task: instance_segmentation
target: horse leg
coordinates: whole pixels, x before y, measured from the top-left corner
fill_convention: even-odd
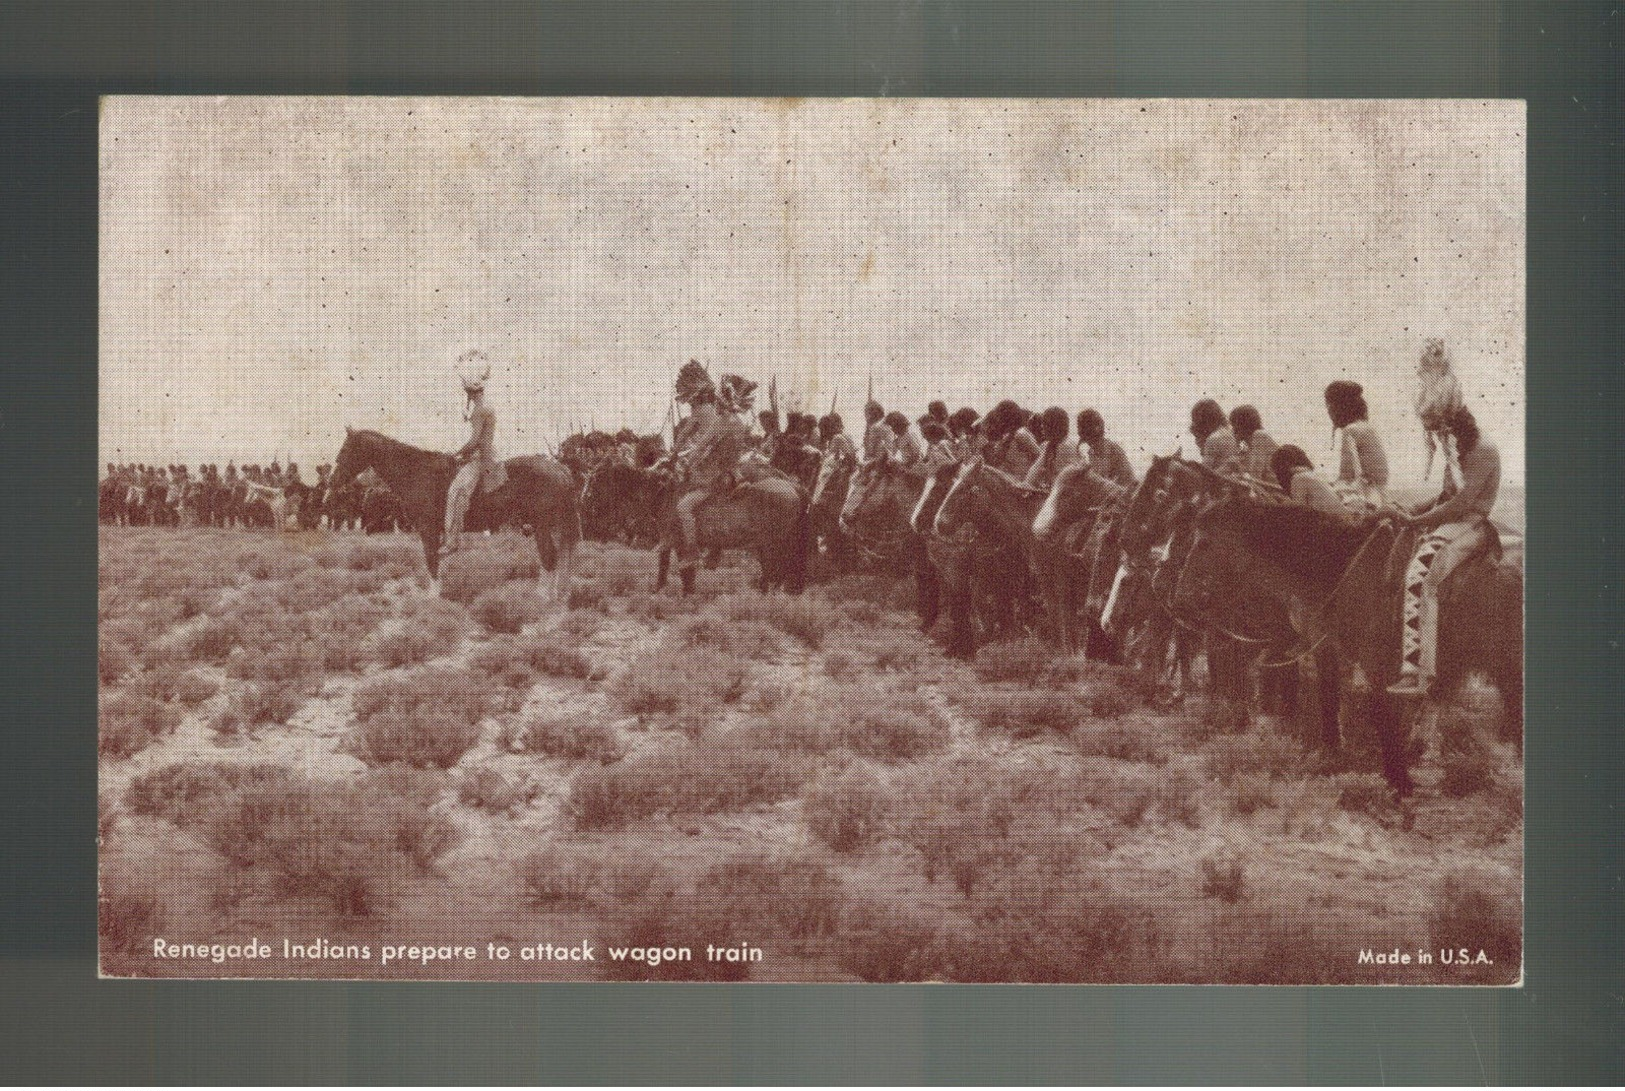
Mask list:
[[[1330,752],[1340,749],[1340,717],[1342,686],[1341,662],[1335,650],[1322,646],[1315,654],[1319,714],[1322,746]]]
[[[424,550],[429,579],[429,588],[432,595],[436,597],[440,595],[439,569],[440,565],[438,534],[424,532],[420,536]]]
[[[654,591],[659,593],[666,585],[669,573],[671,556],[671,550],[669,546],[663,545],[659,548],[657,555],[657,576]]]
[[[1414,792],[1414,785],[1408,769],[1407,742],[1405,727],[1408,719],[1403,698],[1395,698],[1374,688],[1370,702],[1379,743],[1384,776],[1397,795],[1404,798]]]

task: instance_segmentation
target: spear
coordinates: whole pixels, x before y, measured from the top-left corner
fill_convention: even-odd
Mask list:
[[[829,412],[832,416],[836,411],[839,391],[838,388],[832,395],[832,399]]]
[[[874,398],[873,391],[873,380],[872,371],[868,375],[867,402],[873,402]]]

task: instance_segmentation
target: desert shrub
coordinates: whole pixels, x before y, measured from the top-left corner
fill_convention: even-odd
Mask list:
[[[945,957],[944,944],[939,940],[942,924],[920,913],[877,902],[851,903],[844,914],[837,941],[837,958],[842,968],[867,982],[891,983],[941,980]]]
[[[429,868],[452,845],[456,830],[447,819],[428,810],[421,800],[389,795],[370,785],[340,786],[297,779],[283,783],[254,785],[219,799],[205,828],[206,840],[235,870],[266,878],[280,895],[323,901],[340,914],[368,916],[385,906],[405,877]]]
[[[852,677],[856,666],[851,656],[844,652],[835,651],[824,654],[823,663],[824,673],[833,680],[840,682],[849,681]]]
[[[1521,916],[1514,899],[1494,894],[1482,881],[1466,875],[1453,874],[1443,877],[1436,889],[1427,920],[1431,946],[1437,950],[1456,952],[1466,949],[1466,969],[1457,980],[1467,983],[1507,982],[1518,979],[1523,951]],[[1476,965],[1480,950],[1490,959],[1490,964]]]
[[[1215,906],[1207,919],[1206,935],[1193,939],[1187,947],[1198,955],[1195,980],[1216,984],[1350,984],[1380,980],[1370,967],[1358,966],[1356,945],[1294,908],[1288,909]]]
[[[1195,829],[1200,823],[1200,807],[1198,799],[1199,784],[1188,772],[1180,771],[1163,779],[1158,786],[1155,794],[1157,809],[1167,819]]]
[[[1232,778],[1228,786],[1228,806],[1233,814],[1244,816],[1249,815],[1261,809],[1275,807],[1277,803],[1275,783],[1266,775],[1255,773],[1243,773]]]
[[[1391,787],[1380,774],[1368,773],[1342,773],[1333,778],[1337,794],[1337,804],[1340,809],[1355,814],[1362,814],[1384,823],[1391,821],[1399,810]]]
[[[1121,793],[1111,796],[1101,807],[1121,825],[1128,828],[1138,827],[1144,820],[1156,798],[1155,793],[1147,787],[1129,788]]]
[[[1236,703],[1205,696],[1187,702],[1186,711],[1179,721],[1182,733],[1189,742],[1203,744],[1221,734],[1233,733],[1243,727],[1242,717],[1245,713],[1245,707]]]
[[[874,841],[884,833],[890,808],[889,796],[883,784],[869,771],[853,768],[841,773],[825,776],[807,786],[803,794],[803,815],[810,832],[819,840],[838,853],[852,852]]]
[[[712,961],[707,958],[707,944],[729,945],[737,934],[729,919],[704,899],[680,899],[668,891],[659,891],[629,902],[604,925],[599,937],[599,946],[608,958],[600,961],[600,973],[609,980],[696,980],[724,982],[749,980],[752,965],[747,962]],[[693,958],[653,961],[614,957],[616,951],[657,950],[670,947],[688,948]]]
[[[521,631],[525,625],[543,616],[544,608],[534,584],[511,582],[481,593],[475,597],[469,607],[470,614],[485,627],[496,632],[513,634]]]
[[[727,737],[735,742],[819,754],[839,749],[865,757],[891,762],[914,760],[946,746],[950,735],[946,723],[931,705],[916,695],[866,691],[851,689],[831,698],[791,697],[766,712],[760,720],[736,729]]]
[[[615,727],[602,713],[586,709],[566,710],[550,709],[504,729],[502,742],[509,751],[543,755],[566,760],[591,761],[608,764],[621,760],[626,750]]]
[[[134,666],[135,658],[128,645],[102,634],[98,642],[98,679],[102,684],[111,685],[123,678]]]
[[[829,630],[839,623],[841,614],[839,609],[820,599],[805,595],[795,596],[774,593],[766,594],[745,593],[720,596],[710,609],[722,617],[738,622],[745,621],[764,622],[814,650],[820,649]]]
[[[946,746],[950,737],[948,726],[941,715],[930,703],[916,695],[865,689],[850,688],[843,691],[830,713],[836,717],[840,742],[845,748],[863,756],[890,762],[913,761]]]
[[[315,553],[313,560],[322,567],[347,569],[353,571],[371,571],[385,569],[392,565],[414,566],[418,563],[419,547],[413,540],[369,539],[330,545]]]
[[[239,650],[228,657],[227,674],[231,677],[252,681],[287,685],[297,683],[313,675],[319,675],[323,669],[323,651],[314,640],[294,639],[279,644]]]
[[[181,721],[181,711],[174,706],[145,694],[120,692],[102,701],[99,716],[98,753],[105,757],[126,758],[144,749],[159,738],[174,731]]]
[[[218,692],[219,686],[212,679],[198,671],[187,671],[177,678],[174,688],[174,696],[182,705],[195,706],[207,700]]]
[[[232,734],[252,730],[262,724],[285,724],[302,708],[308,695],[308,689],[302,684],[252,683],[241,687],[231,694],[226,706],[217,713],[210,724],[211,729],[220,734]]]
[[[589,767],[576,774],[571,786],[569,810],[578,829],[614,828],[658,813],[709,813],[788,799],[796,794],[809,776],[807,762],[797,755],[751,747],[686,746],[672,750],[652,753],[603,767]]]
[[[633,592],[622,601],[626,615],[646,623],[658,623],[693,612],[698,606],[692,598],[681,598],[649,592]]]
[[[98,796],[98,844],[104,843],[116,827],[119,817],[119,811],[116,805],[106,796]]]
[[[748,691],[753,674],[749,663],[735,655],[701,649],[684,652],[659,649],[636,661],[610,680],[607,689],[629,713],[642,717],[665,715],[678,718],[680,727],[697,732],[713,714],[717,704],[735,703]]]
[[[945,876],[967,896],[1011,849],[1007,841],[1017,813],[1041,805],[1020,779],[972,762],[951,763],[901,779],[896,786],[891,824],[897,836],[919,852],[926,882]]]
[[[556,633],[571,638],[577,642],[589,640],[601,630],[605,620],[601,613],[590,610],[567,610],[560,616],[556,626]]]
[[[973,695],[970,702],[970,711],[985,728],[1019,739],[1031,738],[1046,733],[1067,734],[1084,718],[1083,710],[1076,698],[1066,692],[1044,689],[1024,689],[1011,691],[994,691]]]
[[[708,610],[680,620],[667,631],[666,642],[676,649],[709,649],[722,653],[755,658],[768,657],[781,650],[784,638],[780,631],[760,620],[724,618]]]
[[[1203,898],[1215,898],[1232,904],[1240,900],[1245,891],[1245,880],[1243,867],[1239,859],[1233,856],[1224,857],[1210,856],[1201,861],[1202,884],[1201,889]]]
[[[606,859],[600,851],[552,846],[528,855],[518,866],[522,889],[521,898],[527,905],[539,909],[592,908],[605,909],[658,892],[665,895],[673,888],[666,870],[650,857],[621,854]]]
[[[584,581],[573,581],[569,591],[567,606],[571,610],[595,611],[603,614],[608,614],[608,599],[605,588],[596,582]]]
[[[527,779],[511,780],[494,769],[488,767],[466,773],[459,781],[457,788],[459,800],[466,805],[498,815],[506,815],[530,803],[538,793],[537,785]]]
[[[138,673],[127,681],[126,692],[142,694],[160,702],[170,702],[176,699],[182,673],[181,669],[173,663],[164,663]]]
[[[510,553],[500,549],[465,548],[441,566],[440,591],[441,599],[467,606],[482,594],[512,582],[529,582],[533,587],[540,574],[539,560],[532,552]]]
[[[876,670],[904,673],[915,670],[919,666],[922,656],[921,648],[911,639],[899,637],[882,644],[874,653],[873,662]]]
[[[1035,637],[1023,637],[1016,639],[989,644],[978,650],[974,665],[975,672],[981,681],[990,683],[1009,682],[1033,685],[1049,681],[1058,658],[1054,647]]]
[[[185,640],[185,654],[188,659],[211,663],[223,663],[235,648],[241,645],[243,638],[240,624],[236,617],[210,617],[202,620],[191,629]]]
[[[500,637],[475,647],[469,657],[469,666],[493,682],[508,689],[527,690],[536,682],[537,671],[519,640],[506,637]]]
[[[1466,749],[1451,749],[1446,751],[1443,758],[1443,773],[1440,783],[1440,792],[1451,798],[1463,798],[1492,788],[1495,783],[1495,762],[1490,753],[1481,747],[1474,746]]]
[[[1166,763],[1167,755],[1141,731],[1131,730],[1119,725],[1080,727],[1072,733],[1073,742],[1080,754],[1104,756],[1123,761],[1159,765]]]
[[[747,853],[728,858],[704,874],[696,883],[696,896],[709,902],[734,926],[735,934],[761,935],[764,931],[780,934],[800,948],[833,935],[840,922],[842,902],[840,881],[824,863],[811,858]]]
[[[1086,703],[1091,715],[1099,719],[1116,719],[1137,707],[1140,703],[1133,694],[1121,686],[1111,682],[1102,682],[1091,686],[1085,698]]]
[[[1222,783],[1229,784],[1239,776],[1249,774],[1277,780],[1289,779],[1301,771],[1302,754],[1298,744],[1288,737],[1267,730],[1240,735],[1218,737],[1213,740],[1206,751],[1206,764],[1210,775]]]
[[[98,898],[98,934],[102,952],[125,956],[133,955],[148,944],[163,924],[163,905],[152,885],[118,876],[103,875]]]
[[[291,783],[295,779],[291,770],[282,766],[260,763],[247,764],[216,762],[186,761],[154,769],[132,780],[123,799],[133,813],[163,819],[183,828],[202,822],[211,804],[228,793],[250,787]]]
[[[352,736],[352,750],[370,765],[379,766],[399,762],[420,768],[449,768],[479,741],[480,725],[488,710],[488,699],[478,681],[459,671],[430,668],[405,677],[381,679],[359,688],[352,699],[358,725]]]
[[[1156,979],[1168,948],[1154,911],[1104,891],[1088,877],[1071,872],[1029,868],[1014,860],[997,872],[971,904],[977,927],[972,942],[955,944],[950,952],[949,975],[955,980],[972,982],[1009,981],[1048,983],[1117,982]]]

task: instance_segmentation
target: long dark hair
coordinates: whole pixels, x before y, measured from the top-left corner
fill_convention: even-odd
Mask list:
[[[1357,421],[1368,419],[1368,407],[1363,395],[1363,389],[1360,384],[1345,380],[1331,382],[1325,389],[1325,402],[1334,427],[1342,428]]]
[[[1298,469],[1313,469],[1313,465],[1305,452],[1297,445],[1287,444],[1278,448],[1271,456],[1270,469],[1282,489],[1290,493],[1292,477]]]

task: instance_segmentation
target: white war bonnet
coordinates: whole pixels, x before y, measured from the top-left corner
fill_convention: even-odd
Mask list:
[[[465,391],[470,393],[483,390],[491,372],[491,363],[486,353],[478,349],[471,349],[458,356],[456,363],[457,372]]]

